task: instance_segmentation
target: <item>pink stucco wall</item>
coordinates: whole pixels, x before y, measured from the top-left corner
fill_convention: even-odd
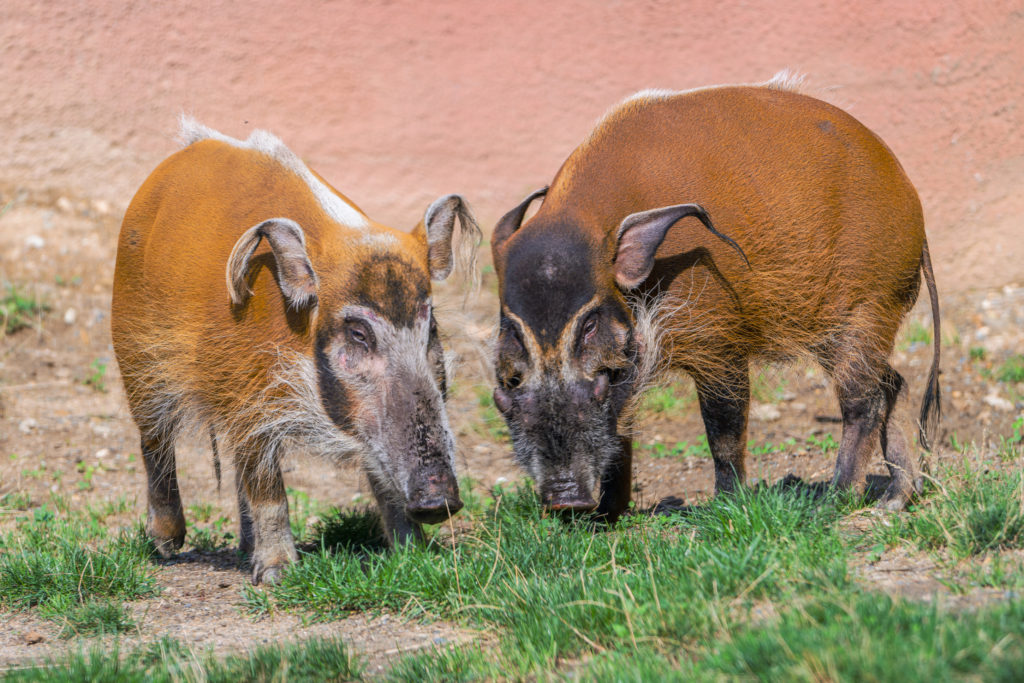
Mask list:
[[[0,188],[50,189],[125,203],[153,166],[173,150],[174,119],[182,110],[229,134],[244,137],[254,125],[272,130],[375,218],[410,226],[432,197],[451,191],[465,192],[488,224],[533,187],[545,183],[605,109],[627,94],[644,87],[686,88],[708,84],[765,80],[784,66],[805,72],[811,88],[846,108],[885,138],[900,158],[923,197],[940,283],[949,289],[1024,279],[1024,3],[1005,0],[964,0],[960,2],[873,2],[776,0],[772,2],[583,0],[481,2],[225,1],[43,3],[38,0],[3,0],[0,14]]]

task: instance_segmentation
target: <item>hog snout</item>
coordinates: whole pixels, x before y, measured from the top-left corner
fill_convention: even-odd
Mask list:
[[[575,512],[582,513],[594,510],[598,505],[590,493],[573,480],[557,480],[550,483],[542,489],[542,502],[547,509],[554,511]]]
[[[459,493],[457,481],[452,473],[431,472],[414,475],[411,479],[408,501],[406,505],[406,515],[415,522],[431,524],[442,522],[459,511],[463,506]]]

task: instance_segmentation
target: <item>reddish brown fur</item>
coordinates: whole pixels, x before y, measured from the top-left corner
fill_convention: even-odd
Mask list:
[[[218,139],[201,139],[164,161],[143,184],[126,212],[119,240],[112,301],[112,336],[131,411],[141,430],[150,484],[150,531],[162,553],[179,547],[185,531],[174,468],[173,439],[186,424],[205,425],[234,453],[243,521],[242,548],[260,552],[260,510],[266,507],[272,548],[254,561],[254,582],[266,569],[271,580],[293,556],[278,462],[283,439],[296,439],[331,458],[365,454],[365,444],[339,428],[323,411],[314,356],[318,336],[333,332],[343,306],[362,304],[352,293],[368,264],[398,264],[401,281],[388,280],[389,297],[404,288],[427,297],[437,258],[451,260],[451,230],[438,232],[440,247],[428,246],[428,230],[423,221],[410,233],[374,223],[338,192],[326,186],[365,219],[365,226],[345,226],[327,214],[304,179],[276,159],[256,149]],[[251,227],[275,217],[284,217],[300,225],[308,258],[316,275],[311,305],[289,305],[280,282],[285,276],[267,240],[260,240],[243,278],[251,293],[232,304],[224,274],[236,242]],[[394,528],[399,537],[418,535],[419,525],[407,523],[392,494],[379,494],[389,532]],[[350,394],[345,406],[357,422],[375,409]],[[439,393],[439,435],[431,447],[442,450],[450,436]],[[420,360],[407,360],[435,382],[424,333]],[[455,202],[464,237],[477,228],[463,205]],[[363,457],[371,481],[384,482],[389,475]],[[385,317],[392,301],[380,301]],[[457,511],[457,488],[450,508]],[[426,325],[419,312],[416,325]]]
[[[650,276],[630,294],[660,301],[664,313],[658,322],[662,350],[669,365],[693,375],[702,398],[702,409],[715,452],[718,489],[728,489],[743,478],[749,362],[809,356],[819,361],[836,382],[848,427],[863,423],[878,433],[877,419],[860,415],[881,410],[883,448],[891,427],[886,457],[895,478],[885,501],[896,508],[906,500],[918,472],[890,415],[903,381],[888,364],[898,327],[917,297],[922,268],[934,293],[919,197],[900,165],[884,142],[848,114],[821,101],[779,87],[727,86],[674,94],[657,93],[631,98],[608,114],[558,171],[537,214],[520,227],[507,216],[495,231],[495,263],[501,277],[511,244],[541,239],[566,225],[583,234],[596,253],[593,287],[604,297],[622,299],[616,279],[617,230],[628,215],[685,202],[704,206],[717,228],[738,243],[749,261],[694,220],[679,220],[660,244]],[[836,476],[837,483],[856,486],[862,478],[868,439],[847,428]],[[934,297],[936,354],[922,418],[937,399],[938,321]]]

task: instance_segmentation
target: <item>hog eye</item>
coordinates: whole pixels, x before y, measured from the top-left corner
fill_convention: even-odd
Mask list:
[[[345,320],[345,332],[347,340],[366,351],[370,351],[374,342],[373,333],[364,321],[358,319],[350,318]]]
[[[590,341],[597,329],[598,326],[597,313],[590,315],[586,320],[582,328],[582,338],[584,342]]]

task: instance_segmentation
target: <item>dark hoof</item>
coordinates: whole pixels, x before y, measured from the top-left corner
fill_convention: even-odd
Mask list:
[[[281,545],[273,546],[256,551],[251,557],[252,575],[252,585],[267,584],[271,585],[279,583],[287,566],[296,562],[298,558],[294,545],[288,544],[287,546]]]
[[[262,567],[254,564],[252,576],[252,585],[258,585],[262,584],[269,585],[274,585],[280,583],[284,572],[284,566],[280,565],[275,565],[266,567]]]
[[[163,559],[170,559],[184,544],[184,534],[169,538],[158,538],[150,534],[153,544],[158,555]]]

